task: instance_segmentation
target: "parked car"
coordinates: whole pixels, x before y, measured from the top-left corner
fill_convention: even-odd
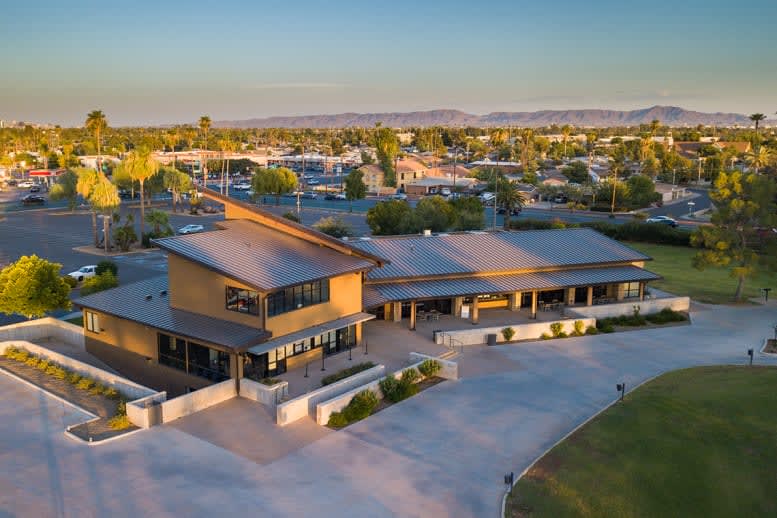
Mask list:
[[[251,189],[251,184],[249,183],[238,183],[233,186],[233,189],[237,191],[247,191]]]
[[[29,190],[30,193],[38,193],[41,191],[41,187],[38,185],[33,185]]]
[[[301,194],[301,198],[310,199],[315,199],[317,198],[317,194],[314,192],[306,191]]]
[[[407,199],[407,195],[404,193],[397,193],[389,195],[389,199],[404,201],[408,200]]]
[[[185,226],[178,229],[177,233],[181,235],[203,232],[204,230],[204,226],[199,224],[190,224]]]
[[[136,199],[140,197],[140,193],[139,191],[135,191],[133,196],[133,191],[126,189],[118,189],[118,194],[121,199],[129,199],[136,198]]]
[[[674,228],[678,226],[677,221],[670,217],[666,216],[654,216],[646,219],[645,223],[656,224],[662,224],[670,226]]]
[[[314,179],[309,179],[311,180],[307,180],[307,184],[310,185],[319,185],[320,183],[318,180]]]
[[[46,200],[44,197],[36,194],[28,194],[21,198],[21,203],[24,205],[41,204],[45,204]]]
[[[343,193],[329,193],[325,195],[325,200],[333,201],[346,200],[347,200],[347,196]]]
[[[19,183],[18,182],[18,187],[23,188],[30,188],[34,186],[35,185],[34,182],[27,180],[26,180]]]
[[[561,204],[563,203],[567,203],[569,198],[565,195],[558,195],[553,198],[553,203]]]
[[[75,279],[76,281],[81,282],[88,278],[95,277],[97,265],[88,265],[84,266],[73,272],[68,273],[67,275]]]
[[[480,194],[479,198],[481,202],[487,205],[492,204],[495,198],[495,194],[491,192],[484,192]]]
[[[520,214],[521,213],[521,209],[520,207],[516,207],[512,209],[511,214],[512,215],[516,216]],[[498,214],[504,214],[506,213],[506,209],[504,207],[500,207],[497,211]]]

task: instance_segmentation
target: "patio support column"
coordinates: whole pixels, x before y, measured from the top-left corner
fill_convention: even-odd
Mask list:
[[[566,298],[565,303],[567,306],[571,306],[575,304],[575,302],[576,288],[572,287],[573,288],[567,288],[566,291]]]
[[[358,347],[362,344],[363,330],[363,323],[357,323],[355,326],[355,343]]]
[[[416,301],[412,299],[411,303],[410,320],[410,330],[416,331]]]
[[[393,303],[392,304],[392,313],[393,321],[396,322],[400,322],[402,317],[402,306],[401,302],[395,302]]]
[[[536,320],[537,316],[537,307],[538,293],[536,290],[532,290],[532,295],[531,314],[531,318]]]
[[[384,320],[387,321],[391,321],[392,319],[392,304],[388,303],[384,305]]]
[[[478,324],[479,320],[479,308],[478,295],[474,295],[471,310],[471,323],[474,325]]]
[[[588,286],[587,289],[587,299],[586,304],[587,306],[591,306],[593,302],[593,286]]]
[[[237,354],[230,354],[229,356],[230,366],[229,364],[230,377],[234,379],[236,392],[239,393],[240,389],[240,379],[243,373],[242,356]]]
[[[639,300],[642,301],[644,300],[645,288],[645,284],[644,282],[640,282],[639,285]]]
[[[615,286],[616,290],[616,300],[621,302],[624,298],[624,294],[625,292],[623,283],[620,283]]]
[[[463,297],[454,297],[452,303],[453,315],[457,318],[461,318],[461,311],[463,303]]]
[[[508,309],[511,311],[517,311],[520,307],[520,292],[511,292],[508,297]]]

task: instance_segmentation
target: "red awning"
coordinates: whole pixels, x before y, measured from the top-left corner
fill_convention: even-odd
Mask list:
[[[58,176],[65,172],[65,169],[50,170],[44,169],[39,170],[29,170],[29,177],[47,177]]]

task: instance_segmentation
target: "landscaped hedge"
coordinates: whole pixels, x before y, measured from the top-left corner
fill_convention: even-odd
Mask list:
[[[663,224],[649,224],[638,221],[632,221],[620,224],[603,221],[585,222],[578,224],[569,224],[557,219],[552,221],[531,219],[519,219],[511,222],[511,229],[518,230],[540,230],[584,227],[593,229],[611,238],[622,241],[629,241],[680,246],[691,246],[690,240],[691,236],[690,232],[673,228]]]
[[[109,426],[118,430],[127,428],[132,425],[126,415],[126,402],[115,388],[106,386],[91,378],[82,376],[78,373],[65,368],[52,361],[31,353],[25,349],[10,346],[5,349],[4,357],[31,366],[55,378],[66,381],[78,389],[89,392],[94,395],[102,395],[110,399],[119,400],[116,415],[108,421]]]
[[[639,311],[635,310],[632,315],[624,315],[597,319],[596,326],[599,331],[606,333],[610,333],[614,331],[614,326],[619,325],[617,326],[635,327],[647,325],[648,322],[656,324],[661,324],[686,321],[688,317],[682,313],[673,310],[669,308],[663,308],[660,312],[644,316],[640,315]]]
[[[419,389],[415,383],[419,380],[420,376],[419,372],[415,369],[410,368],[403,371],[401,377],[397,379],[392,375],[388,376],[379,382],[380,388],[385,398],[393,403],[397,403],[418,393]]]
[[[327,425],[334,428],[341,428],[350,424],[368,417],[377,408],[379,401],[377,395],[370,390],[366,389],[356,394],[344,409],[339,412],[333,412],[330,416]]]
[[[358,373],[370,369],[376,365],[372,362],[364,362],[339,371],[323,378],[321,382],[323,386],[329,385]]]

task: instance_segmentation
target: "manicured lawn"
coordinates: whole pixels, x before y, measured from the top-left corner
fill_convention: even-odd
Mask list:
[[[639,243],[626,243],[630,246],[652,257],[653,261],[646,262],[645,268],[663,276],[664,280],[648,284],[680,296],[687,295],[698,302],[719,304],[733,302],[733,297],[736,290],[737,280],[731,277],[727,268],[709,268],[702,271],[694,268],[691,262],[697,250],[693,248]],[[760,287],[773,287],[772,295],[777,292],[777,273],[765,271],[760,271],[745,281],[745,298],[761,297]]]
[[[777,367],[703,367],[672,372],[662,376],[626,396],[626,401],[613,406],[552,450],[516,485],[508,501],[507,517],[670,517],[777,516],[777,390]]]

